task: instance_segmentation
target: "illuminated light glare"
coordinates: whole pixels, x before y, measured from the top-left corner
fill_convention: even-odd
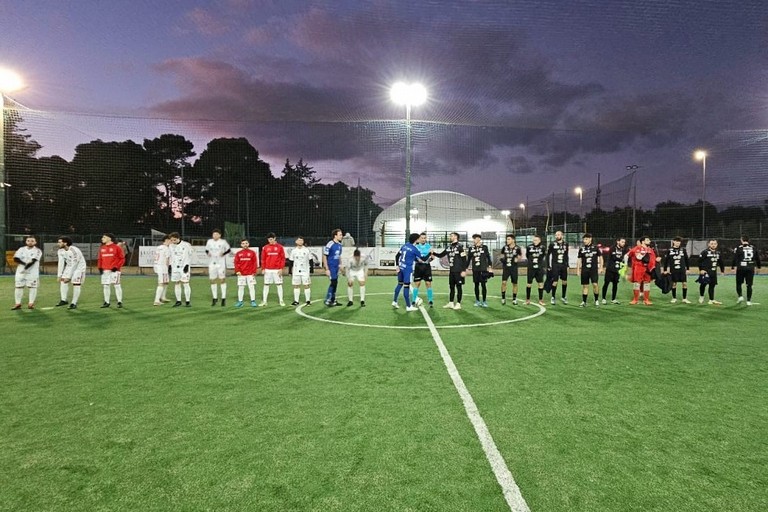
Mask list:
[[[398,104],[416,106],[423,104],[427,98],[427,91],[425,87],[418,83],[410,84],[406,84],[402,82],[398,82],[392,86],[390,93],[392,101]]]
[[[524,203],[520,203],[519,208],[523,210],[525,210],[525,205]]]
[[[694,154],[695,159],[700,161],[704,160],[707,156],[707,152],[703,150],[697,150]]]
[[[8,93],[19,90],[25,87],[24,83],[20,75],[11,70],[5,69],[0,69],[0,92],[4,93]]]
[[[511,212],[510,210],[503,210],[499,213],[504,216],[509,216]]]
[[[583,189],[581,187],[577,187],[576,186],[575,191],[576,194],[581,196],[583,192]]]

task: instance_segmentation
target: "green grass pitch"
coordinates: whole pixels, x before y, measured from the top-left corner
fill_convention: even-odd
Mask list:
[[[125,309],[102,310],[98,275],[87,278],[78,311],[50,308],[59,300],[56,279],[44,276],[36,310],[12,311],[13,277],[0,278],[0,479],[0,510],[61,511],[391,511],[504,511],[508,508],[421,313],[390,308],[394,278],[370,278],[366,308],[325,308],[321,303],[328,280],[316,275],[308,316],[342,323],[323,322],[299,316],[292,307],[278,308],[273,289],[269,307],[234,309],[236,287],[230,279],[227,308],[211,307],[207,279],[194,277],[192,308],[153,307],[154,277],[125,277]],[[498,278],[489,281],[490,308],[473,308],[470,289],[461,312],[444,310],[448,278],[435,278],[436,307],[428,311],[532,511],[768,511],[768,278],[757,278],[753,307],[737,305],[733,277],[726,276],[716,291],[723,306],[669,304],[669,297],[653,291],[654,306],[628,306],[629,285],[621,283],[622,305],[578,308],[580,288],[571,276],[568,305],[547,306],[544,315],[513,323],[492,323],[532,316],[540,308],[499,304]],[[346,304],[346,289],[340,286],[339,300]],[[387,329],[380,326],[422,327],[418,329]]]

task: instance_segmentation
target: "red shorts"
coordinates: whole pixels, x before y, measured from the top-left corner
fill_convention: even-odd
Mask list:
[[[640,283],[641,282],[651,282],[651,275],[647,272],[647,268],[644,266],[636,266],[632,268],[632,282]]]

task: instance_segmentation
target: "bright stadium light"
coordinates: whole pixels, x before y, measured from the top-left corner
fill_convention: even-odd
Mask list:
[[[503,210],[500,212],[502,216],[508,217],[510,215],[511,211],[509,210]]]
[[[705,206],[706,184],[706,166],[707,152],[703,150],[697,150],[694,154],[695,159],[702,162],[702,230],[701,234],[702,240],[705,240]]]
[[[400,82],[393,85],[391,89],[390,94],[392,101],[399,105],[405,105],[406,109],[406,159],[405,182],[405,237],[409,237],[410,231],[411,199],[411,107],[423,104],[427,98],[427,92],[425,87],[419,83],[407,84]]]
[[[6,260],[5,255],[7,249],[6,240],[7,225],[9,218],[8,214],[6,190],[10,185],[6,184],[4,133],[4,107],[5,99],[4,95],[21,89],[25,87],[23,80],[18,74],[10,70],[0,68],[0,181],[3,185],[0,189],[0,254],[2,257],[0,260],[0,271],[4,270]]]
[[[574,192],[579,196],[579,215],[580,223],[582,226],[582,231],[586,231],[583,220],[583,190],[581,186],[575,188]]]

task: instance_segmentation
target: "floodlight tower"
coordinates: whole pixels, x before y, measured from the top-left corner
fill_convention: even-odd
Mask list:
[[[574,191],[579,197],[579,220],[583,231],[586,231],[583,220],[583,191],[582,187],[576,187]]]
[[[6,190],[9,185],[6,180],[5,161],[4,119],[5,119],[4,105],[5,101],[5,94],[24,88],[23,80],[18,74],[10,70],[0,69],[0,271],[4,270],[6,260],[5,255],[7,248],[6,236],[8,219],[7,198]]]
[[[706,183],[706,166],[707,152],[703,150],[697,150],[694,154],[695,159],[702,162],[702,229],[701,236],[703,242],[705,239],[705,205]]]
[[[426,88],[422,85],[417,83],[409,84],[398,82],[392,86],[390,93],[392,101],[400,105],[405,105],[406,109],[406,158],[405,181],[405,234],[406,240],[410,233],[411,197],[411,107],[423,104],[427,98],[427,93]]]

